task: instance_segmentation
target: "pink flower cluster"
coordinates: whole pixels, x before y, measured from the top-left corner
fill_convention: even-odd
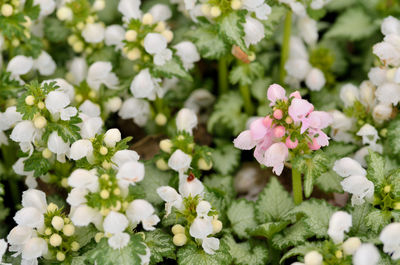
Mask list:
[[[259,163],[269,167],[273,167],[273,173],[280,175],[284,167],[284,162],[289,158],[289,148],[293,155],[307,153],[311,150],[317,150],[329,144],[329,137],[321,130],[328,126],[332,121],[332,117],[327,112],[319,111],[314,111],[314,106],[306,100],[301,98],[301,94],[297,91],[293,93],[287,99],[285,89],[279,85],[273,84],[268,88],[267,97],[270,102],[270,106],[273,107],[273,112],[263,118],[259,118],[253,121],[250,125],[250,129],[242,132],[234,141],[235,147],[244,150],[249,150],[255,147],[254,156]]]

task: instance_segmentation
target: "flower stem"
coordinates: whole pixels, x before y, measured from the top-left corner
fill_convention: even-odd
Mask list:
[[[289,56],[290,44],[291,29],[292,21],[292,11],[290,10],[289,9],[286,15],[284,27],[284,32],[282,46],[281,54],[280,71],[280,80],[281,84],[283,84],[286,74],[285,68],[285,64]]]
[[[294,201],[296,205],[298,205],[303,201],[302,194],[302,184],[301,173],[296,169],[292,167],[292,184]]]
[[[248,85],[240,85],[239,90],[240,88],[240,92],[244,101],[244,107],[247,114],[247,115],[251,116],[254,112],[254,107],[251,101],[251,97]]]
[[[219,59],[218,65],[219,91],[220,94],[223,94],[228,92],[228,61],[227,56],[224,56]]]

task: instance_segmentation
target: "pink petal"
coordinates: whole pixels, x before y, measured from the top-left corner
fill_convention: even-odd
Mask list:
[[[310,125],[310,127],[312,127],[317,129],[321,129],[325,128],[331,124],[333,120],[332,116],[328,113],[323,111],[314,111],[310,113],[308,117]]]
[[[256,144],[256,142],[252,139],[251,135],[250,130],[245,130],[239,134],[237,138],[235,138],[233,142],[235,147],[239,149],[245,150],[249,150],[253,148]]]
[[[277,100],[280,100],[287,99],[285,95],[285,89],[281,86],[277,84],[272,84],[268,89],[267,93],[267,97],[270,102],[270,106],[273,106]]]
[[[301,95],[299,91],[294,91],[296,92],[291,93],[289,97],[289,98],[293,97],[299,99],[301,99]]]
[[[257,141],[263,138],[266,134],[268,130],[264,123],[264,118],[261,118],[257,119],[250,124],[250,128],[251,136],[253,140]]]
[[[264,163],[266,166],[273,167],[273,172],[278,175],[280,175],[281,174],[284,167],[284,163],[288,156],[288,149],[287,147],[284,143],[280,142],[279,143],[275,143],[273,144],[266,150]]]
[[[302,99],[298,99],[296,98],[292,100],[292,101],[288,111],[290,116],[295,122],[299,121],[312,111],[314,109],[313,105],[306,100]]]

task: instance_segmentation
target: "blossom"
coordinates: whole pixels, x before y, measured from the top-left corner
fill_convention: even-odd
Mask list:
[[[136,225],[137,224],[141,222],[144,230],[151,231],[155,230],[155,226],[160,220],[158,216],[154,214],[155,211],[153,207],[150,203],[145,200],[141,199],[137,199],[131,202],[126,210],[126,214],[131,222]]]
[[[70,148],[68,143],[64,142],[64,140],[60,137],[56,131],[55,131],[50,134],[47,144],[49,150],[57,155],[57,160],[62,163],[66,161],[65,159],[65,155],[69,152]]]
[[[156,189],[157,193],[161,198],[163,200],[166,202],[165,206],[166,216],[168,216],[171,212],[173,206],[179,210],[183,210],[183,204],[182,197],[176,190],[171,187],[167,186],[162,186]]]
[[[56,68],[56,64],[50,55],[44,51],[42,51],[37,59],[34,59],[33,64],[33,68],[38,70],[41,75],[47,76],[51,75],[55,72]]]
[[[91,65],[88,70],[87,82],[90,87],[97,91],[98,91],[101,85],[103,84],[107,87],[111,89],[117,89],[119,82],[118,78],[115,73],[112,72],[112,66],[110,62],[98,61]]]
[[[195,62],[199,61],[200,60],[200,56],[195,45],[192,42],[188,41],[183,41],[173,46],[176,50],[176,55],[178,55],[182,62],[185,69],[188,70],[192,68],[193,68]]]
[[[346,157],[336,161],[334,165],[333,170],[339,175],[345,178],[341,183],[343,190],[352,194],[352,205],[360,205],[364,203],[366,199],[371,200],[374,194],[374,185],[371,181],[366,178],[366,172],[361,166],[358,162],[350,158]]]
[[[140,19],[141,15],[141,12],[139,8],[141,1],[139,0],[120,0],[118,6],[118,11],[123,15],[125,20],[127,21],[133,18],[134,19]]]
[[[75,57],[70,61],[68,65],[69,73],[71,74],[72,80],[68,79],[71,83],[78,85],[85,79],[87,75],[88,67],[85,59],[81,57]]]
[[[286,100],[287,98],[285,95],[286,93],[284,89],[284,88],[279,85],[275,84],[274,84],[270,86],[267,91],[267,97],[270,102],[270,106],[273,106],[277,100]]]
[[[45,103],[46,107],[53,116],[57,118],[58,117],[62,119],[60,120],[70,120],[70,118],[76,115],[78,111],[75,107],[70,106],[68,107],[69,103],[70,105],[70,100],[69,95],[65,93],[60,91],[55,90],[57,91],[52,91],[46,96]]]
[[[2,261],[3,255],[4,255],[6,251],[8,246],[7,242],[3,239],[0,239],[0,264],[5,265],[12,265],[8,263],[3,263]]]
[[[130,161],[123,164],[120,167],[116,176],[118,180],[119,187],[122,189],[127,189],[129,185],[135,185],[136,182],[140,182],[144,178],[145,170],[143,163],[136,161]]]
[[[87,23],[82,31],[82,36],[87,43],[99,43],[103,41],[104,40],[105,30],[104,25],[101,23]]]
[[[324,85],[325,85],[326,81],[325,77],[323,73],[320,69],[314,67],[310,70],[306,77],[305,82],[308,88],[313,91],[317,91],[321,90]]]
[[[369,124],[364,124],[357,133],[357,135],[362,137],[362,140],[363,144],[374,145],[375,145],[378,139],[380,138],[377,131],[374,127]]]
[[[257,18],[261,20],[267,20],[268,16],[270,15],[272,10],[270,6],[263,1],[261,0],[242,0],[243,8],[251,12],[254,12]]]
[[[245,34],[244,39],[246,46],[248,47],[252,44],[256,44],[263,39],[265,35],[264,28],[263,24],[259,21],[255,19],[250,16],[246,16],[246,20],[243,26]]]
[[[180,173],[181,174],[185,173],[189,168],[192,160],[191,156],[190,156],[179,149],[177,149],[170,157],[168,161],[168,166],[172,169]]]
[[[126,246],[129,242],[130,237],[129,234],[123,232],[128,226],[128,220],[125,215],[122,214],[114,211],[111,211],[105,218],[103,223],[103,227],[105,232],[111,234],[111,235],[108,240],[109,245],[114,249],[120,249]]]
[[[359,100],[360,96],[358,88],[352,84],[347,84],[343,86],[340,91],[340,97],[343,102],[345,106],[345,107],[349,107],[353,105],[355,101]]]
[[[189,109],[185,108],[182,108],[178,113],[176,118],[176,122],[177,130],[180,131],[184,131],[192,135],[192,132],[193,128],[197,126],[197,116],[195,112]]]
[[[147,52],[152,55],[153,55],[153,60],[154,64],[161,66],[165,64],[166,62],[172,58],[172,51],[169,49],[167,49],[167,39],[162,35],[158,33],[148,33],[144,39],[144,47],[146,51]]]
[[[152,6],[148,12],[153,16],[153,20],[154,22],[165,21],[172,17],[172,13],[168,5],[162,4],[156,4]]]
[[[146,123],[150,114],[150,107],[149,103],[145,100],[135,98],[131,97],[124,101],[118,113],[121,118],[124,119],[133,119],[133,120],[136,124],[140,126],[144,126]]]
[[[34,62],[32,58],[33,57],[28,57],[21,55],[17,55],[10,60],[7,66],[6,71],[11,73],[11,78],[18,80],[21,84],[25,83],[20,79],[20,75],[22,75],[26,74],[33,68],[33,64]]]
[[[352,216],[349,214],[343,211],[336,211],[331,217],[329,223],[328,235],[331,237],[335,244],[337,244],[343,242],[344,236],[344,232],[349,232],[349,230],[352,225]]]
[[[147,98],[154,101],[156,92],[159,88],[159,79],[156,79],[151,76],[148,68],[145,69],[141,70],[134,78],[130,86],[130,90],[132,94],[133,94],[135,98]]]
[[[124,45],[123,41],[125,38],[125,31],[123,27],[119,25],[111,25],[107,27],[105,31],[105,41],[106,45],[112,46],[110,45],[115,45],[116,50],[120,50],[122,49]]]
[[[362,244],[358,249],[353,256],[353,264],[356,265],[376,265],[380,259],[380,255],[378,250],[377,249],[374,245],[370,243],[365,243],[367,244]]]
[[[392,223],[388,225],[381,231],[381,232],[379,237],[380,241],[384,244],[383,251],[391,256],[393,260],[396,260],[400,258],[400,223]]]

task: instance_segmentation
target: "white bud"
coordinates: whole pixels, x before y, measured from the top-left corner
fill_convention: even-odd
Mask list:
[[[27,105],[31,105],[30,106],[34,104],[34,100],[35,100],[34,96],[30,95],[29,95],[25,98],[25,102]]]
[[[65,254],[62,252],[58,251],[56,255],[56,259],[59,261],[64,261],[65,259]]]
[[[163,35],[167,41],[168,43],[172,41],[173,37],[173,32],[169,30],[165,30],[161,32],[161,35]]]
[[[187,240],[187,238],[185,234],[179,233],[181,234],[175,234],[173,238],[173,241],[174,245],[178,246],[182,246],[186,244]]]
[[[215,18],[221,15],[221,11],[219,7],[217,6],[213,6],[212,8],[211,6],[210,12],[211,16]]]
[[[96,0],[93,5],[93,9],[97,11],[103,10],[104,9],[106,5],[105,0]]]
[[[99,152],[101,155],[105,155],[109,152],[108,151],[107,147],[103,146],[101,146],[99,150]]]
[[[56,247],[60,246],[62,242],[62,240],[61,236],[57,234],[53,234],[50,238],[49,242],[51,246]]]
[[[104,143],[105,143],[107,147],[115,147],[116,143],[120,141],[121,141],[121,134],[119,130],[115,128],[107,130],[107,131],[104,136]]]
[[[222,229],[223,225],[221,221],[217,219],[213,219],[212,222],[213,230],[213,234],[219,233]]]
[[[211,9],[210,5],[206,4],[203,4],[201,7],[201,11],[205,16],[209,16],[210,15],[210,11]]]
[[[71,243],[71,250],[74,251],[78,251],[80,247],[79,243],[75,241]]]
[[[323,258],[321,254],[319,252],[315,251],[311,251],[306,254],[304,258],[305,264],[306,265],[322,265]]]
[[[168,165],[165,160],[161,158],[162,159],[158,159],[156,162],[156,164],[157,168],[163,171],[165,171],[169,169]]]
[[[51,223],[54,228],[58,231],[62,230],[64,226],[64,221],[62,217],[58,216],[54,216],[52,219]]]
[[[53,212],[57,210],[58,208],[58,206],[56,204],[52,203],[50,203],[47,207],[47,211],[49,212]]]
[[[165,140],[161,140],[159,146],[160,144],[160,149],[165,152],[167,153],[171,153],[173,144],[172,145],[172,141],[169,139],[163,139]]]
[[[353,237],[349,238],[344,242],[342,246],[343,250],[346,255],[353,255],[359,247],[361,244],[361,242],[359,238],[357,237]]]
[[[200,170],[202,170],[207,171],[211,169],[213,164],[212,165],[212,161],[210,161],[207,163],[205,159],[201,158],[198,161],[198,166]]]
[[[42,116],[37,116],[33,121],[34,125],[37,129],[41,129],[45,127],[47,124],[47,120]]]
[[[133,61],[139,59],[141,55],[141,53],[139,49],[138,48],[134,48],[128,52],[127,57],[128,59]]]
[[[58,19],[62,21],[67,20],[67,21],[72,20],[73,16],[73,13],[71,9],[65,6],[62,7],[58,9],[56,14]]]
[[[9,4],[3,4],[1,8],[1,12],[3,16],[8,17],[12,15],[13,13],[13,7]]]
[[[125,39],[130,42],[132,42],[136,40],[137,36],[137,32],[134,30],[128,30],[125,34]]]
[[[165,125],[167,121],[167,117],[162,113],[158,113],[155,118],[155,121],[158,126],[163,126]]]
[[[344,103],[345,107],[349,107],[353,105],[356,100],[359,100],[359,91],[357,87],[351,84],[345,84],[341,89],[340,93],[340,97]]]
[[[381,123],[386,120],[388,120],[391,116],[393,110],[391,104],[379,104],[375,106],[372,113],[373,118],[376,122]]]
[[[47,148],[45,148],[42,152],[42,154],[43,158],[48,159],[52,156],[52,152]]]
[[[106,108],[111,112],[116,112],[120,109],[122,105],[122,101],[120,97],[116,96],[117,97],[113,97],[107,100],[106,104]]]
[[[151,25],[153,22],[153,16],[149,13],[147,13],[143,15],[142,19],[142,23],[146,25]]]
[[[239,10],[242,6],[242,2],[239,0],[233,0],[231,3],[231,8],[234,10]]]
[[[66,224],[63,229],[63,234],[68,237],[72,236],[75,232],[75,226],[71,224]]]
[[[185,232],[185,228],[181,225],[179,224],[177,224],[173,226],[172,229],[171,228],[173,234],[175,235],[180,234],[184,234]]]

